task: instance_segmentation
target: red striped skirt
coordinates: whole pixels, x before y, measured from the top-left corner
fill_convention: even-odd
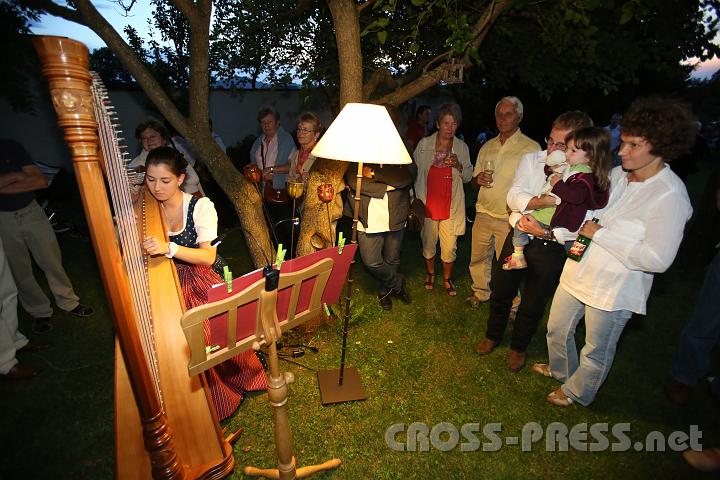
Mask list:
[[[245,392],[263,390],[267,390],[267,378],[262,365],[254,351],[248,350],[204,372],[219,419],[223,420],[231,416],[237,409],[244,398]],[[207,303],[207,294],[211,286],[222,282],[220,276],[215,273],[210,266],[182,264],[178,262],[176,266],[185,301],[185,307],[189,309]],[[205,322],[205,338],[207,343],[210,337],[209,324]]]

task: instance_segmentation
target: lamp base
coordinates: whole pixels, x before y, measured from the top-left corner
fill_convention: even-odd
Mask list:
[[[324,405],[343,402],[365,400],[367,398],[357,369],[353,367],[348,368],[344,368],[343,385],[339,385],[339,369],[326,370],[317,372],[318,384],[321,397],[321,403]]]

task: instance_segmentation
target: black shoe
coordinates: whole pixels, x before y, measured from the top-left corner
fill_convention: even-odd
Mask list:
[[[392,290],[392,294],[393,296],[399,299],[405,304],[410,304],[412,300],[410,295],[406,288],[405,283],[405,281],[403,281],[402,285],[399,291]]]
[[[54,326],[52,322],[52,317],[39,317],[35,318],[32,326],[32,332],[39,334],[47,333],[53,330]]]
[[[89,306],[78,304],[75,308],[66,312],[79,317],[87,317],[92,316],[95,312],[93,308]]]
[[[384,310],[388,311],[392,309],[392,302],[391,295],[392,291],[389,291],[384,294],[380,294],[378,295],[380,307],[381,306]]]
[[[38,341],[29,341],[26,345],[16,351],[19,353],[35,352],[51,348],[51,345],[49,343]]]
[[[55,233],[63,233],[68,231],[72,229],[72,224],[71,224],[67,222],[59,222],[57,223],[51,222],[51,225]]]

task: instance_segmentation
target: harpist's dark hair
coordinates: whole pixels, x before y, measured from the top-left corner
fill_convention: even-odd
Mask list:
[[[157,165],[164,164],[177,176],[186,173],[186,169],[188,164],[183,155],[173,148],[166,146],[162,146],[154,149],[149,152],[145,164],[146,168],[152,165]]]

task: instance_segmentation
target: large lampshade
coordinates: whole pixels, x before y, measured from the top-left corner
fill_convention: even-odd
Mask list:
[[[385,107],[378,105],[358,103],[347,103],[312,151],[313,155],[320,158],[327,158],[336,160],[360,163],[391,164],[408,164],[412,162],[405,146]]]

